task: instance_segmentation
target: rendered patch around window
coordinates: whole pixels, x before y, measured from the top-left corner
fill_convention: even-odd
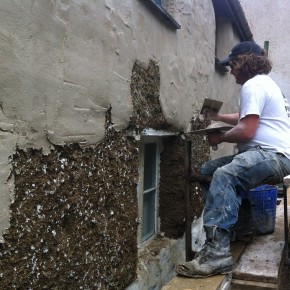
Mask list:
[[[143,0],[148,6],[156,12],[156,14],[160,16],[171,28],[176,29],[180,29],[181,27],[181,26],[168,12],[162,5],[162,0]]]

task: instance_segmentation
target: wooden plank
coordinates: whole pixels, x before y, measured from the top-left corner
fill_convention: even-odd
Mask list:
[[[278,289],[278,285],[276,284],[260,282],[250,281],[240,280],[236,279],[232,279],[232,285],[231,290],[239,289],[240,290],[244,290],[242,289],[248,290],[257,289],[263,290]]]
[[[230,281],[231,277],[228,275],[217,275],[211,277],[198,279],[190,278],[183,277],[179,276],[174,277],[170,282],[170,283],[163,287],[162,290],[212,290],[216,290],[221,289],[220,285],[225,285],[227,281]],[[227,288],[222,288],[225,289],[229,289]]]
[[[233,279],[248,281],[252,281],[276,284],[278,284],[279,271],[283,254],[284,242],[284,218],[283,201],[277,206],[275,230],[273,234],[254,237],[251,243],[247,247],[234,268],[233,273]]]

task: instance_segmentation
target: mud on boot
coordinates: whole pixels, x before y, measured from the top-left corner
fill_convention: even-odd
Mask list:
[[[212,276],[218,274],[224,274],[228,273],[232,271],[233,263],[232,256],[230,252],[230,241],[231,235],[230,231],[215,227],[204,227],[206,234],[206,240],[204,245],[201,250],[197,253],[192,261],[181,264],[176,267],[176,272],[180,275],[188,277],[198,278],[202,278]]]

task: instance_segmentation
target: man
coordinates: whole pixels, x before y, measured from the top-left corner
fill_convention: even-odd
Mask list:
[[[278,183],[282,183],[283,177],[290,174],[290,123],[288,102],[277,85],[268,75],[271,70],[271,65],[262,48],[253,42],[246,41],[238,44],[233,48],[229,56],[220,63],[231,68],[231,73],[235,78],[237,83],[242,85],[239,103],[239,112],[234,114],[217,114],[213,112],[209,112],[209,119],[225,122],[235,126],[231,130],[222,133],[218,132],[208,134],[209,145],[216,145],[224,142],[237,143],[238,154],[219,158],[205,163],[201,169],[201,174],[213,176],[210,184],[202,183],[202,188],[205,198],[205,203],[203,219],[206,236],[206,241],[201,251],[196,254],[193,260],[177,266],[176,270],[178,274],[189,277],[201,278],[221,273],[227,273],[232,270],[233,262],[230,247],[231,230],[238,218],[238,212],[241,201],[240,192],[249,190],[274,178]]]

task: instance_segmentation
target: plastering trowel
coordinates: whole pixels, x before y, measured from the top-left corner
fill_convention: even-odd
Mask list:
[[[219,122],[216,122],[211,124],[204,129],[195,130],[185,134],[198,134],[200,135],[215,132],[225,132],[233,128],[233,126],[227,125],[225,125]]]
[[[206,114],[207,110],[212,110],[218,113],[223,104],[224,103],[220,101],[207,98],[205,98],[201,109],[200,114]]]
[[[203,135],[213,132],[224,132],[229,130],[233,128],[233,126],[225,125],[224,123],[216,122],[211,124],[204,129],[195,130],[190,132],[186,133],[186,135],[194,134]],[[200,114],[201,114],[205,115],[209,109],[217,112],[218,113],[223,103],[223,102],[211,99],[205,98]],[[217,151],[218,147],[218,146],[213,144],[212,149]]]
[[[203,135],[214,132],[225,132],[233,128],[233,126],[224,125],[219,122],[218,122],[211,124],[204,129],[195,130],[190,132],[186,133],[186,135],[196,134],[201,135]],[[212,149],[216,151],[218,148],[218,146],[213,144]]]

